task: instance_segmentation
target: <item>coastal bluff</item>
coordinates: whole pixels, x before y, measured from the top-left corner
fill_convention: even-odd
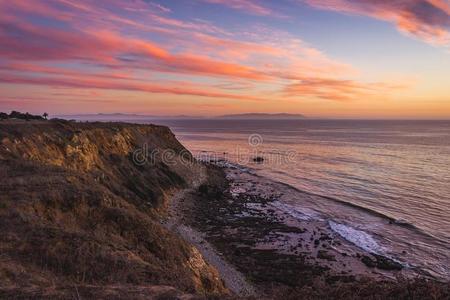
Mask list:
[[[190,297],[195,294],[208,295],[224,295],[228,292],[215,269],[208,264],[194,247],[163,227],[160,222],[170,195],[191,185],[201,166],[193,160],[191,155],[177,140],[168,127],[119,123],[79,123],[60,120],[44,121],[2,120],[0,124],[0,271],[0,298],[18,297],[27,298],[122,298],[147,299],[151,297]],[[137,153],[141,157],[136,163]]]

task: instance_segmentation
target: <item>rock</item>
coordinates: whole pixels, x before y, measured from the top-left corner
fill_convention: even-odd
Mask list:
[[[258,156],[254,158],[253,157],[253,161],[257,163],[261,163],[264,162],[264,158],[259,156]]]
[[[378,268],[384,270],[392,270],[390,271],[397,270],[402,270],[403,268],[403,266],[399,263],[389,258],[379,255],[374,255],[376,259]]]
[[[363,255],[365,256],[362,256],[361,260],[367,267],[372,268],[376,267],[376,261],[369,257],[370,256]]]
[[[403,267],[400,263],[396,262],[393,260],[380,255],[375,254],[371,254],[375,257],[373,259],[365,254],[361,259],[361,260],[367,267],[371,268],[375,268],[375,267],[382,270],[386,270],[390,271],[399,270],[403,269]]]
[[[319,250],[317,256],[318,259],[324,259],[330,261],[336,261],[335,256],[331,254],[324,250]]]

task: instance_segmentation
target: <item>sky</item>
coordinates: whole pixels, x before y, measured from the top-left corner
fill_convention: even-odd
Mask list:
[[[211,116],[238,113],[300,113],[315,118],[369,118],[450,119],[450,0],[166,0],[0,0],[0,111],[17,110],[40,114],[134,113],[138,114]]]

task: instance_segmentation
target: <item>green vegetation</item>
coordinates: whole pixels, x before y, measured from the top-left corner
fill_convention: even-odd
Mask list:
[[[46,114],[45,112],[43,116],[29,114],[28,112],[24,113],[22,113],[17,111],[13,111],[8,115],[7,113],[1,112],[0,113],[0,120],[9,119],[17,119],[30,121],[31,120],[46,120],[48,116],[47,112]]]

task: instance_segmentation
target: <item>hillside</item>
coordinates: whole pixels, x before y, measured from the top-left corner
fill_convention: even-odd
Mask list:
[[[77,123],[61,121],[35,121],[5,120],[0,122],[0,232],[0,297],[39,297],[74,298],[86,297],[105,298],[133,297],[138,299],[143,295],[173,295],[181,293],[222,294],[227,292],[215,269],[208,265],[196,249],[162,227],[160,221],[169,196],[191,184],[203,167],[196,163],[185,164],[191,157],[167,127],[116,123]],[[133,155],[144,149],[156,150],[153,160],[136,163]]]

